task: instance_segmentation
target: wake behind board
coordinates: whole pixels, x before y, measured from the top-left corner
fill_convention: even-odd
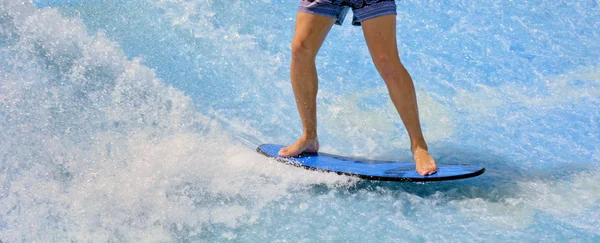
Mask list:
[[[340,156],[324,153],[304,153],[296,157],[284,158],[277,155],[278,151],[283,147],[282,145],[268,144],[264,144],[257,147],[257,152],[276,159],[282,162],[312,170],[328,172],[333,172],[338,174],[358,177],[364,179],[388,181],[410,181],[414,182],[437,181],[461,179],[473,177],[480,175],[485,172],[485,168],[477,166],[461,164],[437,164],[438,169],[435,174],[427,176],[421,176],[416,172],[414,162],[382,161]]]

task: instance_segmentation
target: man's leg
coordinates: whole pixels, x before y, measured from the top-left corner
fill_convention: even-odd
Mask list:
[[[420,124],[415,90],[413,82],[409,74],[400,61],[396,41],[396,22],[395,15],[383,15],[362,22],[363,32],[373,60],[376,67],[382,77],[386,83],[392,101],[401,117],[409,135],[411,142],[411,148],[416,164],[416,169],[419,174],[423,175],[427,175],[435,173],[437,169],[434,159],[429,155],[427,145],[423,136]]]
[[[290,73],[292,85],[299,114],[302,120],[303,132],[302,136],[293,144],[280,150],[278,154],[284,157],[290,157],[295,156],[303,152],[317,152],[319,148],[317,135],[316,100],[318,85],[315,63],[316,55],[329,31],[336,20],[335,18],[328,17],[302,12],[298,12],[296,20],[295,32],[292,44],[292,55]]]

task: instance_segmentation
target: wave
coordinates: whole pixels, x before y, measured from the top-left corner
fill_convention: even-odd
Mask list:
[[[443,34],[438,27],[452,34],[444,49],[460,50],[459,32],[470,38],[489,27],[490,21],[479,10],[483,7],[450,5],[448,12],[438,5],[407,3],[398,15],[400,28],[425,25],[440,16],[449,21],[434,28],[424,28],[407,35],[403,57],[421,88],[418,92],[427,139],[439,162],[477,163],[488,168],[483,176],[468,180],[422,184],[371,182],[294,168],[263,157],[248,148],[262,141],[289,143],[299,126],[286,71],[287,41],[293,10],[276,2],[266,16],[253,14],[265,1],[242,1],[227,9],[218,1],[171,1],[120,2],[122,9],[114,2],[44,1],[1,1],[0,8],[0,239],[4,241],[330,241],[483,241],[487,239],[518,241],[597,239],[599,190],[597,185],[600,154],[598,147],[598,72],[592,61],[583,62],[590,67],[561,66],[562,71],[534,72],[555,56],[550,47],[542,50],[530,42],[521,43],[507,37],[510,30],[504,27],[468,47],[472,49],[495,46],[500,38],[507,45],[471,62],[456,54],[446,53],[434,44]],[[410,159],[401,124],[374,69],[356,68],[368,62],[368,52],[358,48],[360,29],[342,26],[333,30],[318,62],[329,71],[322,72],[319,115],[325,151],[383,159]],[[556,33],[545,29],[531,32],[533,36],[562,47],[571,39],[553,41]],[[536,18],[500,18],[502,24],[520,22],[519,34]],[[433,11],[425,23],[409,13],[418,6]],[[579,49],[556,48],[558,54],[573,54],[560,63],[573,63]],[[580,11],[566,23],[584,23],[591,15]],[[502,5],[483,9],[494,19]],[[481,59],[503,63],[496,72]],[[583,28],[580,39],[585,41],[596,32]],[[465,8],[468,14],[458,19],[450,12]],[[512,73],[515,66],[527,67],[527,73]],[[91,16],[88,12],[105,10],[105,15]],[[549,3],[548,9],[561,9],[560,4]],[[565,22],[553,22],[551,27],[559,29]],[[581,49],[594,51],[592,41]],[[593,59],[596,51],[583,59]],[[335,64],[347,60],[348,66]]]
[[[270,202],[286,195],[287,190],[323,183],[330,185],[351,183],[346,179],[331,175],[312,174],[298,169],[290,169],[249,150],[234,139],[217,121],[199,113],[189,97],[156,77],[156,73],[136,60],[129,60],[117,44],[107,39],[103,33],[89,34],[79,18],[64,18],[57,9],[37,9],[30,4],[19,2],[4,2],[1,15],[1,54],[4,63],[0,69],[0,127],[1,188],[0,199],[0,228],[2,241],[34,240],[148,241],[167,240],[182,234],[188,237],[211,235],[213,224],[224,224],[226,229],[252,223],[240,219],[252,217]]]

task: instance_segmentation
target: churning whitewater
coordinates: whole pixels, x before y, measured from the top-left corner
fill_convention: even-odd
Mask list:
[[[0,1],[0,242],[28,241],[340,241],[399,242],[430,241],[600,241],[600,148],[600,42],[600,9],[598,1],[577,2],[397,2],[398,41],[401,57],[414,79],[426,138],[438,163],[464,162],[487,167],[484,176],[460,181],[425,183],[374,182],[291,167],[260,155],[253,150],[260,143],[289,143],[301,133],[289,77],[290,45],[297,1],[134,0],[130,1]],[[323,152],[379,159],[410,160],[407,135],[372,64],[359,27],[334,26],[317,59],[320,82],[318,101],[319,134]]]

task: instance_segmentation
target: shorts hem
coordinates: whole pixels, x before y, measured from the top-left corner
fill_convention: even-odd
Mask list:
[[[316,3],[312,3],[310,4],[305,6],[301,4],[301,5],[298,6],[298,11],[313,14],[319,15],[336,19],[335,25],[336,24],[341,25],[343,22],[346,15],[348,9],[344,7],[340,6],[336,6],[324,4],[323,5],[318,7],[319,8],[311,7],[311,4],[315,4]]]
[[[360,9],[354,10],[354,18],[352,22],[353,25],[359,26],[361,22],[370,19],[378,17],[385,15],[391,15],[389,14],[396,15],[397,13],[396,6],[395,2],[382,2],[375,5],[370,6]]]

